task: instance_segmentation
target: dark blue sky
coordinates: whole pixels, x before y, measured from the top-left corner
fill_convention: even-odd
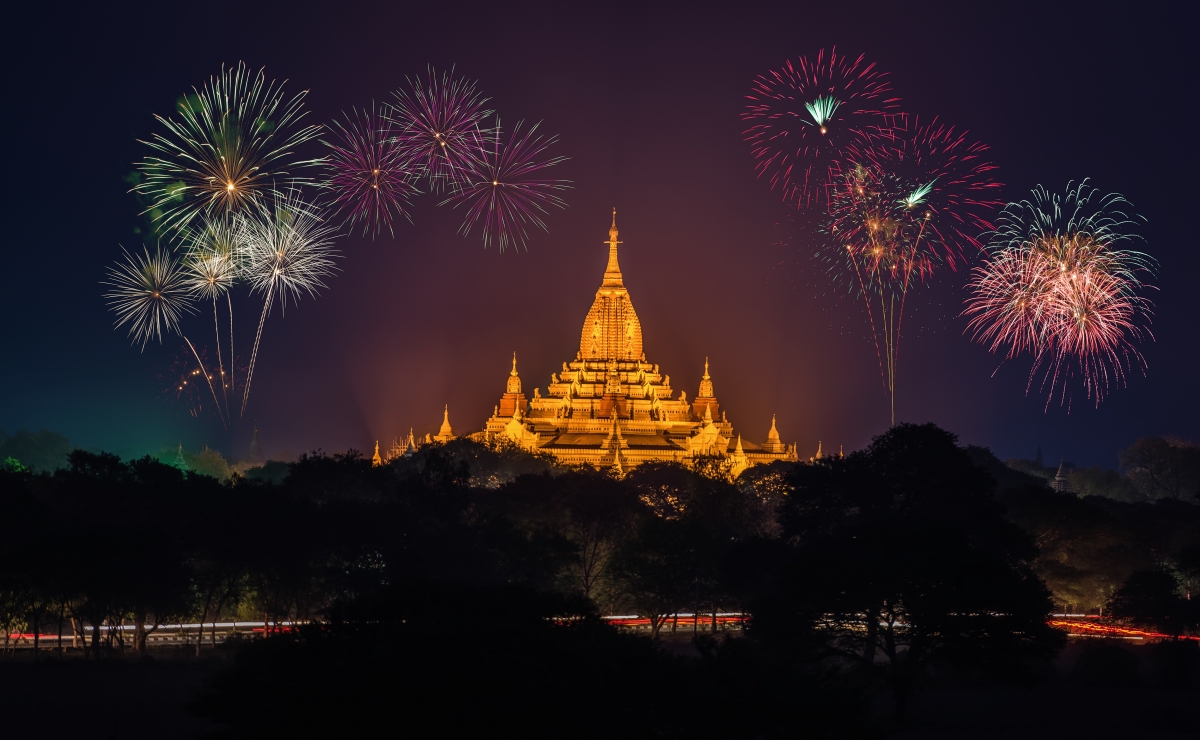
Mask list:
[[[990,145],[1009,200],[1023,197],[1036,183],[1060,190],[1073,178],[1125,194],[1146,219],[1146,248],[1162,265],[1147,378],[1137,374],[1098,409],[1078,400],[1070,411],[1024,393],[1028,360],[1003,365],[962,336],[960,272],[930,290],[906,322],[899,372],[898,418],[936,422],[1004,456],[1030,456],[1040,442],[1048,458],[1115,466],[1117,451],[1144,433],[1199,437],[1194,277],[1200,268],[1193,238],[1195,58],[1184,19],[1135,3],[1107,13],[1089,4],[1045,10],[1041,5],[895,4],[788,4],[645,10],[637,3],[585,7],[484,5],[268,4],[224,10],[158,3],[139,9],[55,9],[8,25],[4,89],[6,158],[3,316],[6,328],[0,364],[0,428],[55,428],[77,444],[133,451],[206,443],[240,458],[257,419],[268,455],[358,447],[408,431],[435,431],[446,402],[457,432],[479,429],[502,391],[514,349],[529,393],[575,354],[581,324],[603,271],[609,210],[618,206],[626,282],[643,323],[646,351],[692,397],[708,355],[722,408],[747,439],[764,439],[773,412],[784,438],[809,449],[861,446],[887,425],[887,402],[862,309],[829,296],[820,277],[774,245],[785,209],[755,175],[738,116],[753,76],[825,46],[867,55],[892,76],[906,110],[950,122]],[[501,253],[455,235],[459,216],[427,197],[395,239],[342,238],[341,271],[321,297],[269,319],[247,421],[227,433],[211,420],[196,420],[161,395],[159,379],[176,342],[139,353],[111,324],[99,281],[121,246],[138,247],[136,206],[122,179],[144,152],[140,144],[181,94],[239,59],[310,93],[311,119],[322,123],[352,106],[380,100],[430,63],[475,79],[505,120],[542,119],[571,159],[560,171],[577,186],[526,251]]]

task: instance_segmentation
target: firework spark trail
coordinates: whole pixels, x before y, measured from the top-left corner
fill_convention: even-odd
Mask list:
[[[266,83],[263,69],[254,74],[241,61],[235,67],[226,69],[179,102],[177,117],[154,116],[167,130],[143,142],[155,150],[138,165],[144,179],[132,189],[151,201],[145,212],[168,233],[185,228],[198,214],[215,212],[230,214],[263,205],[264,196],[273,189],[273,181],[286,179],[288,169],[318,164],[318,160],[294,161],[296,147],[319,135],[319,125],[302,126],[304,91],[288,99],[283,92],[283,83]]]
[[[747,98],[750,102],[741,117],[749,126],[742,135],[751,146],[759,177],[767,176],[772,189],[778,188],[785,202],[802,208],[826,201],[831,169],[844,160],[845,149],[856,141],[858,131],[885,123],[884,114],[899,112],[899,98],[886,97],[891,90],[886,73],[880,72],[862,56],[854,59],[838,54],[834,46],[827,55],[823,48],[813,61],[803,56],[794,65],[789,59],[782,68],[757,77]]]
[[[1029,351],[1033,358],[1026,392],[1041,374],[1041,391],[1049,390],[1046,407],[1057,395],[1064,406],[1070,398],[1070,379],[1080,377],[1087,397],[1099,405],[1112,383],[1124,383],[1127,371],[1135,365],[1145,371],[1147,364],[1133,342],[1152,335],[1148,328],[1153,305],[1137,291],[1150,287],[1141,276],[1154,274],[1156,262],[1144,253],[1122,247],[1139,238],[1128,231],[1137,219],[1125,211],[1130,204],[1118,194],[1100,195],[1084,181],[1077,186],[1069,184],[1064,195],[1052,194],[1039,185],[1031,199],[1007,205],[990,242],[992,251],[985,265],[974,269],[964,315],[970,317],[967,330],[993,353],[1004,349],[1007,360]]]
[[[186,336],[181,335],[196,359],[201,371],[205,378],[218,411],[218,415],[222,422],[222,425],[227,428],[227,422],[216,395],[212,383],[212,378],[206,369],[198,353],[190,340]]]
[[[991,175],[994,165],[982,158],[988,147],[967,140],[965,135],[934,120],[923,126],[915,116],[891,116],[888,126],[855,132],[855,140],[843,149],[844,161],[832,163],[826,229],[838,246],[828,254],[829,272],[836,282],[859,289],[871,319],[883,381],[893,401],[893,423],[899,339],[909,290],[932,275],[943,264],[955,271],[968,247],[981,248],[976,235],[992,227],[986,216],[1000,203],[993,198],[1000,186]],[[874,297],[878,295],[884,341],[881,348],[874,330]]]
[[[441,202],[467,206],[467,212],[459,231],[465,238],[475,224],[480,226],[485,249],[494,239],[502,252],[510,244],[524,248],[528,239],[527,226],[536,226],[547,232],[547,226],[540,216],[547,213],[547,207],[565,208],[567,204],[557,193],[571,188],[569,181],[540,179],[537,175],[548,168],[566,161],[567,157],[559,156],[542,159],[547,149],[558,141],[556,136],[545,137],[536,135],[539,123],[522,132],[523,122],[518,122],[505,143],[501,141],[499,119],[493,130],[497,133],[490,149],[481,148],[482,153],[457,193]]]
[[[347,114],[345,123],[336,120],[330,128],[331,138],[322,142],[332,150],[326,161],[330,174],[325,186],[333,191],[333,207],[346,218],[351,230],[361,221],[364,233],[378,234],[384,226],[394,235],[393,220],[400,217],[411,220],[409,213],[412,197],[419,192],[415,180],[420,168],[415,159],[413,149],[406,146],[393,129],[395,124],[376,110],[374,103],[370,109],[354,110],[353,116]]]
[[[225,408],[224,414],[228,415],[228,388],[221,348],[217,304],[218,297],[225,294],[229,306],[231,323],[230,340],[231,371],[233,362],[232,347],[232,303],[228,296],[238,274],[239,249],[237,242],[237,230],[228,215],[207,216],[201,228],[185,232],[186,251],[184,259],[184,284],[193,295],[210,299],[213,307],[214,330]]]
[[[243,415],[248,401],[254,368],[266,318],[277,299],[285,312],[289,296],[296,303],[304,293],[315,299],[318,289],[326,287],[322,279],[335,271],[333,239],[336,228],[324,222],[315,207],[303,201],[298,190],[292,189],[285,193],[276,195],[273,209],[240,220],[241,241],[247,253],[246,275],[252,292],[261,292],[265,297],[245,383],[242,410]]]
[[[489,142],[493,132],[481,128],[479,123],[493,112],[482,107],[488,101],[477,91],[474,82],[454,77],[453,69],[439,78],[431,66],[425,82],[418,77],[408,79],[410,90],[401,89],[394,92],[395,102],[384,116],[394,125],[394,133],[405,160],[410,160],[433,192],[456,191],[463,180],[473,169],[483,147]]]

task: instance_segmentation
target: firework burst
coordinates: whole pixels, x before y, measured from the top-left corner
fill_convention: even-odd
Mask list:
[[[315,160],[295,161],[295,148],[319,134],[320,126],[302,126],[304,91],[288,99],[279,83],[266,83],[263,69],[254,74],[242,63],[222,71],[205,85],[179,101],[176,117],[154,116],[167,129],[144,142],[155,151],[138,165],[143,179],[133,189],[149,201],[147,212],[165,233],[184,229],[198,214],[215,212],[227,215],[261,205],[273,182],[287,177],[287,169],[315,164]]]
[[[758,176],[768,178],[772,188],[780,191],[785,202],[802,207],[825,201],[831,168],[843,162],[845,149],[857,142],[857,132],[884,123],[883,114],[898,112],[899,98],[887,97],[891,87],[884,74],[861,56],[855,59],[839,55],[834,47],[827,53],[822,49],[813,61],[803,56],[794,64],[789,60],[782,68],[756,78],[742,117],[749,125],[743,136],[751,146]]]
[[[970,255],[984,249],[978,237],[993,228],[990,215],[1003,204],[997,197],[1002,186],[994,177],[995,165],[986,158],[987,145],[969,140],[965,131],[959,132],[935,119],[923,125],[917,116],[889,116],[887,126],[863,130],[846,150],[846,160],[853,163],[849,177],[835,176],[830,207],[833,224],[844,229],[863,228],[855,213],[856,190],[851,185],[861,185],[863,177],[853,169],[867,168],[869,184],[884,198],[887,215],[921,254],[919,262],[923,277],[937,265],[944,264],[954,272]]]
[[[361,222],[364,234],[378,234],[384,227],[394,235],[393,222],[400,217],[408,219],[412,196],[419,192],[415,184],[417,169],[411,148],[405,146],[393,130],[393,124],[372,105],[371,109],[354,110],[353,115],[346,115],[345,123],[336,120],[331,128],[332,138],[322,141],[332,150],[326,161],[330,172],[326,185],[333,193],[333,206],[346,220],[351,229]]]
[[[501,141],[499,120],[495,128],[496,135],[491,148],[482,150],[471,172],[464,179],[459,192],[442,202],[467,206],[467,212],[459,231],[466,237],[476,224],[482,232],[484,247],[495,241],[502,252],[509,244],[524,248],[528,239],[527,226],[536,226],[547,232],[547,227],[541,217],[548,207],[566,208],[567,203],[557,194],[571,187],[569,181],[544,179],[539,176],[542,171],[568,159],[562,156],[544,158],[546,150],[558,141],[556,136],[545,137],[537,135],[538,123],[522,133],[522,122],[517,123],[506,142]]]
[[[1099,405],[1112,383],[1124,383],[1126,374],[1134,365],[1145,371],[1145,362],[1134,342],[1153,335],[1148,331],[1153,305],[1138,292],[1149,287],[1141,278],[1153,274],[1157,263],[1146,254],[1125,247],[1138,239],[1130,229],[1140,219],[1130,214],[1128,202],[1118,194],[1100,195],[1084,181],[1059,196],[1038,186],[1031,199],[1006,205],[990,243],[991,253],[986,263],[974,271],[965,310],[974,339],[1011,359],[1028,351],[1033,357],[1027,390],[1040,374],[1042,391],[1048,391],[1047,406],[1057,394],[1062,404],[1068,402],[1072,379],[1079,378],[1087,397]]]
[[[319,289],[326,287],[323,280],[333,274],[335,252],[333,242],[336,229],[324,221],[315,206],[304,202],[298,190],[293,189],[285,193],[276,193],[272,209],[240,219],[240,241],[247,253],[245,273],[252,292],[263,294],[263,306],[244,386],[242,409],[244,414],[265,322],[273,304],[278,301],[283,311],[290,297],[296,303],[304,293],[315,298]]]
[[[161,344],[164,333],[178,332],[181,318],[194,310],[184,272],[177,261],[160,246],[152,256],[145,248],[142,255],[131,254],[122,248],[124,259],[108,269],[108,278],[105,283],[110,289],[104,295],[117,316],[116,327],[129,324],[129,334],[135,344],[140,342],[143,350],[150,339],[157,339]]]
[[[474,82],[453,77],[453,69],[439,78],[431,66],[426,82],[417,77],[408,79],[410,90],[397,90],[394,94],[395,102],[387,115],[406,160],[410,160],[434,192],[455,191],[474,168],[477,160],[492,133],[480,128],[480,122],[493,112],[482,108],[487,101],[477,90]]]
[[[964,261],[966,252],[981,248],[977,235],[992,227],[987,216],[1000,203],[993,198],[1001,185],[990,176],[995,167],[982,156],[988,147],[968,141],[965,135],[936,121],[923,126],[916,117],[894,116],[889,126],[856,132],[856,140],[843,150],[844,163],[834,163],[824,230],[830,238],[826,252],[828,270],[834,282],[861,294],[868,312],[880,362],[881,377],[894,402],[899,339],[908,290],[927,279],[943,264],[953,271]]]

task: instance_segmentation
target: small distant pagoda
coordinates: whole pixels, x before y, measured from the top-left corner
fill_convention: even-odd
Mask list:
[[[178,444],[176,457],[171,465],[181,471],[188,472],[190,469],[185,460],[181,442]]]
[[[702,458],[728,459],[732,476],[750,466],[777,461],[798,461],[796,447],[782,442],[773,416],[766,443],[753,444],[735,433],[717,399],[707,357],[697,395],[689,404],[685,390],[673,391],[670,378],[645,358],[641,325],[624,283],[618,260],[618,234],[615,208],[608,242],[608,261],[601,285],[582,328],[579,349],[574,360],[562,364],[561,372],[552,373],[546,397],[536,387],[530,400],[524,395],[515,353],[504,392],[482,431],[471,436],[477,439],[507,439],[530,451],[549,454],[565,464],[582,464],[623,472],[642,463],[672,461],[686,464]],[[453,439],[446,408],[441,431],[433,440]]]
[[[266,461],[259,440],[259,431],[256,424],[253,431],[253,436],[246,462],[252,466],[260,466],[264,465]]]

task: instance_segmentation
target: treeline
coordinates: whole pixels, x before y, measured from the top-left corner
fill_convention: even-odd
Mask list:
[[[173,622],[317,620],[312,626],[244,646],[232,668],[206,691],[199,710],[250,736],[267,721],[298,730],[329,725],[318,711],[331,695],[374,720],[381,716],[372,696],[401,713],[431,706],[470,725],[482,705],[528,736],[541,735],[530,708],[561,720],[555,733],[594,736],[636,723],[708,732],[718,720],[689,714],[706,703],[725,702],[731,737],[818,728],[837,735],[869,714],[856,710],[875,687],[886,688],[899,715],[915,687],[932,675],[984,675],[1003,680],[1029,680],[1064,640],[1045,620],[1055,608],[1104,608],[1181,633],[1196,627],[1186,594],[1200,528],[1200,506],[1175,499],[1135,504],[1055,493],[1041,480],[1014,471],[981,448],[959,448],[953,435],[932,426],[900,425],[844,459],[751,468],[734,482],[673,465],[642,465],[621,478],[590,470],[565,470],[511,448],[490,448],[460,439],[375,468],[359,454],[302,456],[279,482],[235,476],[224,482],[145,458],[135,461],[74,450],[67,468],[43,474],[8,465],[0,474],[0,628],[66,634],[106,624],[135,624],[130,645],[93,628],[86,654],[146,650],[148,635]],[[599,614],[636,614],[649,619],[653,636],[688,632],[721,611],[749,614],[744,638],[700,641],[701,662],[683,662],[604,625]],[[645,682],[656,687],[648,704],[620,698],[619,686],[638,693]],[[565,692],[594,714],[564,719]]]
[[[1118,454],[1120,467],[1116,470],[1101,466],[1080,468],[1069,462],[1062,462],[1063,473],[1073,492],[1081,496],[1098,496],[1131,503],[1153,501],[1166,498],[1193,501],[1200,495],[1200,445],[1174,437],[1146,436],[1139,439]],[[1005,462],[1009,467],[1050,482],[1054,481],[1058,473],[1058,467],[1048,467],[1035,460],[1010,459]]]

